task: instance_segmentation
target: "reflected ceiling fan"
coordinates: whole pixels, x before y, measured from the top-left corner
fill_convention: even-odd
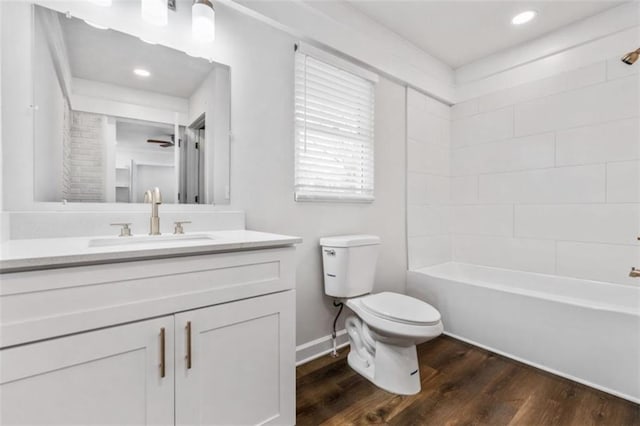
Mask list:
[[[159,144],[159,146],[163,148],[175,146],[175,142],[174,135],[162,135],[162,136],[155,138],[151,138],[147,139],[147,143]],[[164,138],[166,137],[167,139]]]

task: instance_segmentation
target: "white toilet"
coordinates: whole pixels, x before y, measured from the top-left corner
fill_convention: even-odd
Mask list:
[[[441,334],[443,330],[440,313],[432,306],[420,300],[401,294],[389,292],[370,294],[373,288],[380,239],[376,236],[366,235],[349,235],[322,238],[319,243],[322,247],[325,290],[326,295],[346,300],[346,304],[357,316],[348,317],[345,323],[351,347],[347,362],[353,369],[381,388],[396,394],[409,395],[418,393],[421,388],[416,345],[432,339]]]

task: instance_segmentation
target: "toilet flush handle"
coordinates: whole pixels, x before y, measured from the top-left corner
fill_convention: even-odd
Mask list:
[[[331,249],[324,249],[325,253],[331,256],[335,256],[336,253],[335,250]]]

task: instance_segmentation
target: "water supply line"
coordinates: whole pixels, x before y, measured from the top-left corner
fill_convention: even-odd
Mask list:
[[[337,336],[336,327],[337,321],[345,305],[341,302],[336,302],[334,299],[333,304],[334,307],[339,307],[338,313],[335,317],[333,322],[332,337],[333,351],[332,349],[331,356],[334,358],[338,357],[337,346]]]

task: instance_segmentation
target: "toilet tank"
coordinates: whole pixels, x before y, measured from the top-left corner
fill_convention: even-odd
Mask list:
[[[341,298],[348,298],[370,293],[373,289],[380,237],[370,235],[346,235],[321,238],[320,243],[322,250],[325,293],[330,296]]]

